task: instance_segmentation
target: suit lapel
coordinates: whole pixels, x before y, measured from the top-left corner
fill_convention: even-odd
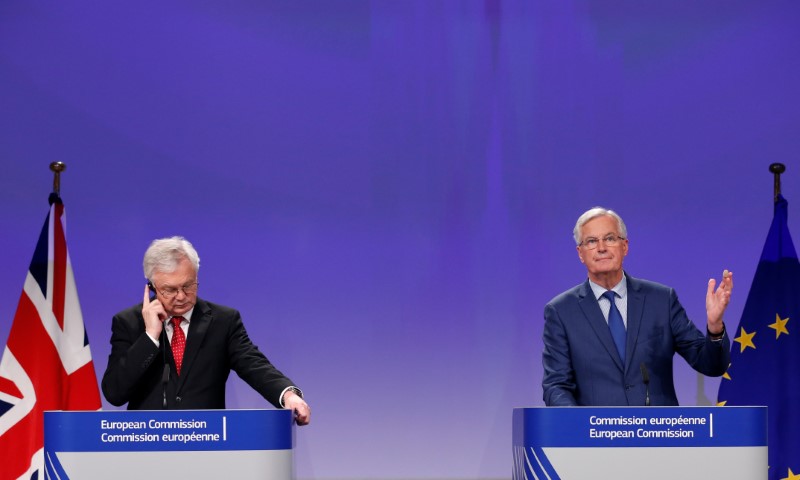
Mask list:
[[[198,298],[189,326],[181,372],[178,378],[178,393],[181,390],[186,378],[188,377],[195,359],[200,349],[212,319],[210,308],[205,302]]]
[[[589,324],[619,369],[624,372],[624,367],[611,335],[608,324],[603,315],[598,302],[593,293],[588,280],[583,285],[579,292],[579,305],[583,313]]]
[[[627,305],[627,319],[626,356],[627,360],[632,358],[639,335],[644,310],[645,296],[641,289],[641,285],[639,281],[631,277],[626,273],[628,296]]]

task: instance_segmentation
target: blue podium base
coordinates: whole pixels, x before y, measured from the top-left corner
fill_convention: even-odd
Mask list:
[[[544,408],[515,409],[513,413],[513,480],[580,480],[592,478],[623,480],[652,480],[695,479],[758,480],[767,478],[767,450],[766,407],[588,407]]]
[[[294,476],[292,447],[294,430],[291,412],[284,410],[194,410],[182,411],[45,412],[45,478],[67,480],[167,478],[261,478],[291,480]]]

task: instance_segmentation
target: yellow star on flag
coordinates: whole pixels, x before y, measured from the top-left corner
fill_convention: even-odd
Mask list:
[[[757,332],[747,333],[743,327],[741,327],[741,335],[733,340],[740,343],[740,353],[742,353],[747,347],[756,348],[753,342],[753,338]]]
[[[794,474],[791,469],[790,467],[788,470],[788,476],[781,479],[782,480],[800,480],[800,474]]]
[[[717,402],[717,406],[725,406],[727,402],[727,401],[728,400],[724,401]]]
[[[782,319],[780,317],[776,312],[776,319],[775,323],[769,325],[769,327],[776,330],[776,339],[779,339],[780,334],[784,333],[788,335],[789,333],[786,327],[786,325],[790,318]]]

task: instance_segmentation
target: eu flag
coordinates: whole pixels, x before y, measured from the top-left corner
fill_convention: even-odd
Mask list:
[[[800,480],[800,265],[787,225],[788,203],[780,194],[774,208],[774,216],[738,328],[730,334],[733,338],[730,367],[721,382],[718,397],[719,405],[768,405],[768,422],[769,480]]]

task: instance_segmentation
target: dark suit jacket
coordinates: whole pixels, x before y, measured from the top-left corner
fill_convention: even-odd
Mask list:
[[[274,406],[278,407],[281,391],[294,384],[271,364],[249,338],[237,310],[198,299],[189,324],[181,375],[177,375],[170,347],[162,333],[160,348],[146,335],[140,303],[113,316],[111,342],[112,348],[102,382],[103,394],[111,404],[118,406],[128,403],[128,410],[140,409],[151,410],[162,409],[163,397],[162,375],[164,370],[165,354],[170,372],[167,387],[167,409],[225,409],[225,384],[231,369],[235,372]]]
[[[569,406],[573,405],[606,406],[644,405],[646,393],[640,366],[645,365],[650,377],[649,390],[651,405],[678,405],[673,382],[673,356],[677,351],[696,371],[709,376],[720,376],[727,370],[730,356],[730,343],[726,333],[722,341],[712,342],[689,320],[673,289],[650,281],[634,279],[626,273],[628,294],[626,354],[626,365],[622,364],[606,322],[588,281],[561,294],[546,305],[544,313],[543,392],[545,404],[549,406]]]

